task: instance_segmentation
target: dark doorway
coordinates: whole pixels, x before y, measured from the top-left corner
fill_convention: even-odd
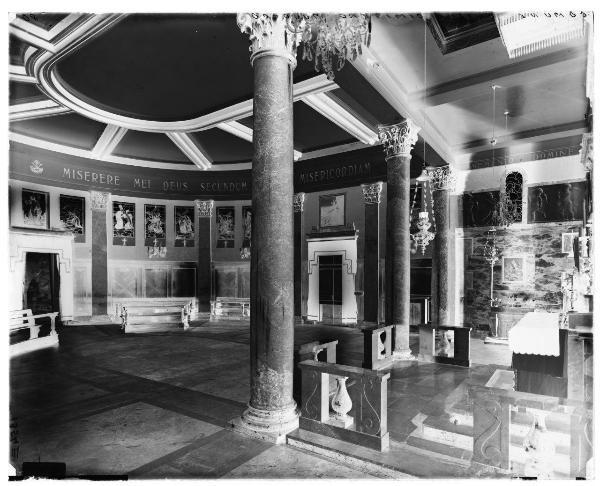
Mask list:
[[[55,312],[59,312],[59,274],[56,262],[56,254],[52,253],[39,253],[31,252],[26,254],[23,305],[23,309],[31,309],[34,315]]]
[[[329,256],[319,256],[319,301],[321,312],[321,321],[331,323],[337,321],[341,321],[342,311],[342,255],[333,255]]]

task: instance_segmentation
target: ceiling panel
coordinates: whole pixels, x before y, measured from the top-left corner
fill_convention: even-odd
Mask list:
[[[62,20],[69,15],[65,13],[29,13],[27,14],[17,14],[17,17],[21,19],[37,26],[45,30],[49,31]]]
[[[208,130],[190,133],[190,137],[202,147],[210,156],[214,164],[233,163],[251,162],[253,155],[253,144],[236,136],[230,134],[218,128]]]
[[[37,85],[33,83],[25,83],[13,81],[9,81],[9,100],[11,105],[12,105],[37,101],[46,100],[49,98],[38,89]]]
[[[160,133],[143,132],[139,131],[129,130],[124,136],[113,152],[113,155],[156,161],[179,163],[192,163],[171,140],[167,135]]]
[[[10,122],[10,131],[21,134],[52,142],[89,150],[93,148],[104,129],[106,125],[76,114],[67,114],[14,122]]]
[[[32,46],[14,35],[10,34],[9,37],[9,57],[11,65],[20,66],[24,66],[24,57],[25,51]]]
[[[340,144],[356,142],[356,139],[304,103],[301,101],[294,103],[294,148],[303,152],[329,147]]]

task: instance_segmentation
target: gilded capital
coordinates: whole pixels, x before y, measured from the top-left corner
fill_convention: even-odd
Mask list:
[[[90,191],[90,195],[91,207],[92,210],[106,210],[107,208],[110,197],[110,193],[106,192],[94,191]]]
[[[302,29],[298,27],[293,28],[288,19],[289,15],[279,14],[239,13],[237,16],[237,24],[241,31],[249,36],[251,44],[249,49],[251,53],[250,60],[253,65],[255,59],[267,55],[278,55],[286,58],[294,68],[297,64],[296,57],[296,51],[302,36]]]
[[[455,187],[456,183],[456,177],[451,167],[449,165],[441,167],[431,167],[426,169],[431,179],[432,189],[435,190],[448,190],[453,191]]]
[[[394,125],[379,126],[379,138],[383,145],[385,150],[386,157],[401,156],[410,156],[413,147],[417,140],[420,129],[411,119],[406,119],[405,121]]]
[[[381,194],[383,186],[383,182],[377,182],[372,184],[362,184],[361,187],[363,192],[363,196],[366,204],[379,204],[381,200]]]
[[[305,192],[301,192],[293,195],[293,204],[294,212],[303,212],[304,201],[305,199]]]
[[[198,211],[198,217],[212,217],[212,210],[214,206],[214,200],[194,200],[195,204]]]

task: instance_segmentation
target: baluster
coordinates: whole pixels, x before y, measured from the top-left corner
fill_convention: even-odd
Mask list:
[[[336,376],[337,384],[337,388],[331,402],[331,406],[334,412],[331,417],[331,420],[334,425],[338,425],[347,428],[351,426],[353,422],[353,418],[347,415],[352,408],[352,403],[346,387],[346,382],[349,377],[341,376]]]

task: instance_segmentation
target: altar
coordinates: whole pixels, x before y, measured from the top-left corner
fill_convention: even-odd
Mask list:
[[[512,327],[508,333],[509,346],[513,354],[512,361],[512,367],[515,372],[515,390],[526,392],[566,398],[568,394],[568,329],[559,329],[559,313],[531,312],[524,315],[516,325]]]

